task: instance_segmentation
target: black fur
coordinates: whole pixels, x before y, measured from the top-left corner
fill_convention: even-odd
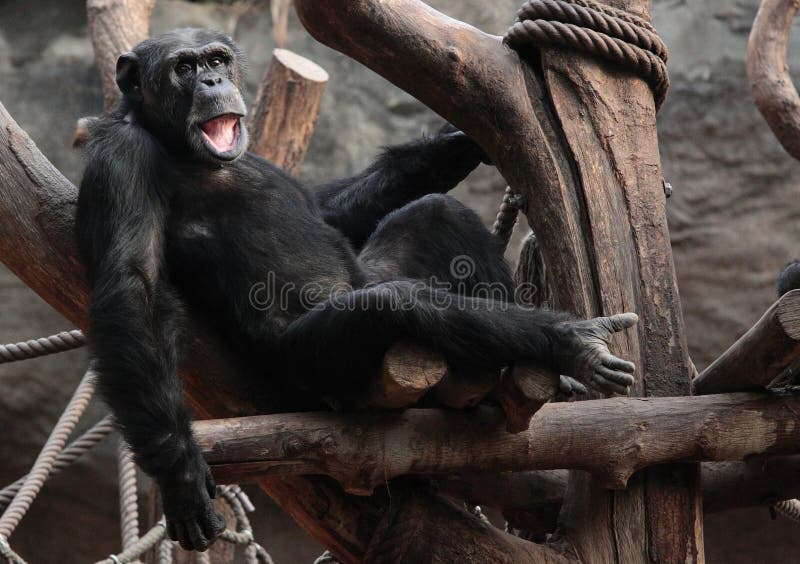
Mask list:
[[[796,260],[789,263],[784,267],[777,280],[776,284],[778,297],[780,297],[787,292],[796,289],[800,288],[800,261]]]
[[[455,365],[500,367],[518,359],[532,359],[560,369],[577,332],[559,333],[553,326],[567,317],[560,313],[523,309],[512,304],[512,280],[499,244],[483,227],[475,214],[445,194],[485,158],[477,146],[462,134],[450,131],[386,150],[370,168],[353,177],[308,189],[274,165],[240,149],[247,135],[241,122],[237,146],[227,151],[211,151],[198,126],[222,113],[241,114],[239,51],[227,36],[206,30],[181,30],[146,41],[120,59],[118,81],[125,96],[117,109],[92,127],[79,201],[77,235],[91,281],[91,348],[100,376],[99,387],[143,470],[159,481],[171,537],[187,548],[204,550],[223,526],[209,503],[215,485],[192,437],[191,416],[176,375],[176,338],[183,302],[201,311],[262,367],[265,380],[282,376],[316,395],[351,396],[378,367],[386,348],[397,339],[412,338],[436,347]],[[225,66],[205,55],[208,45],[224,45]],[[475,268],[461,276],[450,263],[466,256]],[[177,51],[194,66],[191,76],[170,57]],[[270,280],[274,291],[286,290],[283,302],[268,300]],[[253,294],[260,284],[267,288],[261,297]],[[410,307],[386,307],[393,301]]]

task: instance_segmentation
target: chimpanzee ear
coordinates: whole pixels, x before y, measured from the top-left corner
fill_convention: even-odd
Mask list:
[[[138,56],[133,52],[128,52],[121,55],[118,59],[116,67],[116,83],[123,94],[127,97],[139,102],[142,98],[140,65]]]

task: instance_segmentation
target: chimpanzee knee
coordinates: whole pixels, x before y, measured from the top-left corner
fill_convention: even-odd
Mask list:
[[[503,256],[504,248],[502,242],[487,230],[476,213],[451,196],[440,194],[431,194],[414,201],[386,216],[367,241],[359,257],[371,280],[375,282],[401,277],[425,280],[446,284],[459,293],[472,293],[479,284],[498,284],[508,292],[513,292],[513,278]]]

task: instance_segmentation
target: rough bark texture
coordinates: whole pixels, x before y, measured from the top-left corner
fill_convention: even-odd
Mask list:
[[[787,44],[792,21],[800,5],[799,0],[763,0],[752,27],[748,45],[747,72],[754,101],[775,135],[787,152],[795,158],[800,160],[800,96],[795,88],[787,66]]]
[[[280,166],[292,174],[297,174],[306,153],[318,115],[321,98],[329,75],[320,67],[311,61],[284,49],[274,49],[271,62],[262,81],[257,98],[251,111],[249,127],[251,137],[250,150]]]
[[[557,528],[557,517],[561,507],[569,473],[563,469],[525,472],[489,473],[464,474],[441,477],[436,482],[440,492],[459,499],[465,499],[473,504],[500,509],[512,527],[536,534],[552,533]],[[748,461],[708,462],[701,464],[704,513],[709,514],[750,507],[768,506],[778,500],[800,497],[800,456],[790,456],[779,456],[767,459],[757,458]]]
[[[381,521],[365,556],[365,561],[376,564],[459,563],[486,563],[509,564],[534,563],[540,564],[562,563],[572,561],[571,555],[563,551],[528,542],[504,532],[489,524],[473,517],[452,503],[438,496],[423,493],[402,498],[391,505]],[[447,527],[447,534],[442,536],[442,527]]]
[[[688,395],[690,371],[668,237],[652,96],[642,80],[577,54],[547,50],[542,55],[542,78],[494,37],[447,18],[415,0],[376,4],[367,0],[320,3],[300,0],[295,3],[302,22],[318,40],[355,58],[413,95],[480,142],[512,187],[527,197],[529,222],[539,239],[556,307],[586,316],[632,310],[641,316],[637,337],[630,332],[614,337],[614,352],[636,361],[643,376],[634,393],[653,395]],[[634,480],[626,492],[608,493],[577,473],[571,482],[563,515],[563,531],[574,544],[581,559],[600,562],[691,561],[703,560],[702,533],[695,466],[651,470]],[[615,1],[611,4],[648,18],[650,5],[645,0]]]
[[[87,7],[89,32],[94,50],[96,62],[100,73],[102,83],[104,103],[103,111],[108,112],[119,101],[120,93],[115,81],[115,71],[117,59],[119,55],[130,50],[137,44],[149,36],[150,15],[157,0],[87,0]]]
[[[793,290],[783,296],[762,316],[760,320],[694,380],[693,386],[695,394],[707,394],[738,391],[764,387],[774,380],[800,356],[800,290]]]
[[[490,468],[498,472],[564,468],[590,471],[596,484],[615,489],[625,488],[631,475],[639,469],[668,462],[742,460],[752,456],[800,453],[800,400],[789,394],[724,394],[711,396],[670,398],[618,398],[546,405],[535,415],[528,430],[514,435],[507,434],[502,410],[483,406],[470,411],[411,409],[401,413],[376,413],[342,414],[325,412],[269,415],[230,419],[199,421],[195,423],[196,437],[215,475],[224,482],[233,482],[267,474],[292,475],[327,475],[335,478],[349,491],[367,495],[389,479],[404,475],[480,472]]]

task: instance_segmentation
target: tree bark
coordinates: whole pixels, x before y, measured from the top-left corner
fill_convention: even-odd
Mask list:
[[[468,500],[473,504],[497,508],[502,511],[510,526],[539,534],[553,533],[557,526],[557,518],[566,488],[569,473],[564,470],[546,470],[542,471],[466,474],[439,477],[436,482],[439,491],[455,498]],[[703,508],[705,514],[750,507],[769,506],[776,501],[800,497],[800,456],[794,455],[744,461],[706,462],[701,464],[703,491]]]
[[[695,394],[707,394],[742,391],[765,387],[800,357],[800,290],[794,290],[787,293],[771,306],[756,324],[751,328],[694,380],[693,386]]]
[[[329,77],[323,69],[311,61],[284,49],[275,49],[269,66],[263,79],[251,113],[249,126],[251,139],[250,150],[266,159],[276,163],[291,174],[297,174],[306,153],[318,115],[320,101]]]
[[[117,58],[123,53],[129,51],[136,45],[149,36],[149,22],[156,0],[87,0],[88,29],[102,83],[104,102],[103,112],[107,113],[120,100],[120,93],[115,80]]]
[[[347,491],[368,495],[379,485],[399,475],[473,473],[491,469],[498,472],[564,468],[590,471],[594,482],[613,489],[624,489],[631,475],[642,468],[671,462],[743,460],[753,456],[800,453],[800,398],[787,394],[725,394],[712,396],[668,398],[619,398],[545,405],[534,417],[527,431],[513,435],[506,432],[503,411],[484,406],[469,410],[410,409],[398,414],[382,412],[347,414],[329,412],[281,414],[195,422],[195,435],[216,477],[227,483],[269,474],[292,475],[328,475],[338,480]]]
[[[635,360],[643,377],[633,392],[652,396],[689,394],[690,369],[667,229],[652,93],[641,79],[572,51],[541,50],[541,76],[498,39],[444,16],[417,0],[401,0],[379,3],[368,0],[334,0],[324,3],[296,0],[298,15],[310,33],[320,41],[358,60],[416,97],[479,142],[514,190],[523,194],[528,204],[527,218],[539,240],[555,307],[586,316],[635,310],[641,316],[637,334],[618,334],[611,343],[616,354]],[[624,492],[607,492],[591,482],[585,474],[574,474],[562,515],[562,534],[573,542],[581,559],[590,562],[703,561],[702,527],[696,465],[647,470]],[[609,4],[648,19],[650,5],[646,0],[615,0]]]
[[[787,152],[796,159],[800,159],[800,98],[788,70],[787,61],[787,44],[792,21],[800,5],[799,0],[762,0],[751,30],[748,45],[747,72],[752,94],[756,105],[777,138]]]

